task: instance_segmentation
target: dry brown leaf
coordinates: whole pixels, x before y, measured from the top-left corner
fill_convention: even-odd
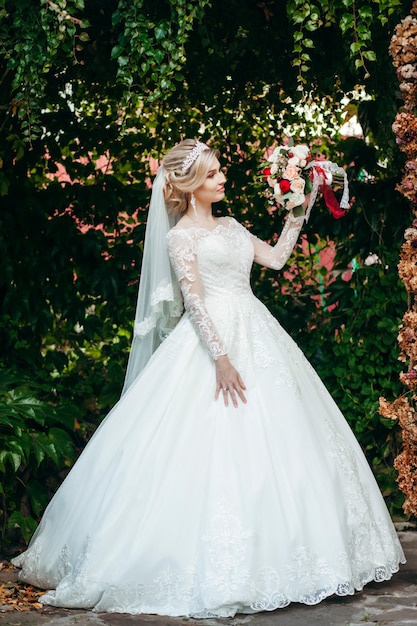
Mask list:
[[[42,604],[38,601],[40,596],[44,593],[42,590],[34,588],[33,586],[17,582],[6,582],[0,584],[0,606],[11,608],[18,611],[26,611],[42,609]]]

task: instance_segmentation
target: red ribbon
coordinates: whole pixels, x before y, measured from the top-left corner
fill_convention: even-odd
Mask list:
[[[325,184],[324,183],[322,188],[324,201],[327,207],[335,219],[339,219],[345,215],[346,211],[340,207],[340,205],[333,191],[330,187]]]
[[[340,207],[340,205],[332,189],[324,182],[323,181],[322,190],[323,196],[325,204],[335,219],[339,219],[345,215],[346,211]],[[324,181],[326,180],[326,173],[324,169],[318,165],[313,165],[318,174],[322,176]]]

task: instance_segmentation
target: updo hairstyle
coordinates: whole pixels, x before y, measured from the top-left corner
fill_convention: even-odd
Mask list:
[[[165,180],[164,193],[165,201],[169,214],[180,216],[185,213],[188,207],[190,193],[195,190],[203,184],[206,179],[214,160],[219,155],[218,151],[210,148],[202,151],[188,169],[184,172],[181,171],[185,160],[190,153],[196,146],[196,140],[192,139],[184,139],[167,152],[163,159],[162,163],[165,173]]]

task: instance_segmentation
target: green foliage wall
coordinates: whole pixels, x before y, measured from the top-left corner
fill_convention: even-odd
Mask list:
[[[4,381],[1,392],[5,407],[0,430],[0,474],[4,481],[1,520],[3,538],[15,539],[14,529],[27,537],[51,492],[73,460],[120,393],[129,344],[140,269],[152,160],[183,136],[201,137],[220,149],[228,176],[227,200],[216,210],[236,216],[268,241],[282,228],[279,216],[267,214],[258,173],[265,146],[295,130],[303,141],[320,139],[331,157],[348,168],[354,202],[347,217],[336,222],[318,205],[305,232],[308,246],[294,256],[297,272],[291,279],[255,267],[253,281],[254,292],[269,306],[310,357],[354,428],[395,511],[398,503],[390,465],[396,446],[395,432],[377,416],[378,395],[396,395],[395,337],[405,298],[396,276],[396,259],[409,208],[394,190],[402,165],[390,127],[398,105],[395,76],[386,52],[393,26],[408,11],[407,3],[356,2],[359,20],[351,22],[352,4],[340,1],[315,3],[237,0],[228,2],[197,0],[89,0],[40,0],[0,0],[0,303],[0,366]],[[350,97],[349,111],[357,112],[367,138],[342,140],[335,131],[343,120],[345,95]],[[318,266],[315,250],[331,241],[337,246],[336,263],[330,274]],[[363,262],[371,251],[379,256],[381,263],[368,268]],[[342,279],[354,259],[358,268],[349,280]],[[44,446],[43,457],[36,446],[37,431]],[[26,397],[29,411],[22,413],[18,407]],[[316,306],[319,292],[326,306]],[[369,100],[360,96],[363,83]]]

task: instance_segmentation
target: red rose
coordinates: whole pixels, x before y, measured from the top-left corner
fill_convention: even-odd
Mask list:
[[[279,181],[279,184],[282,194],[288,193],[290,190],[290,186],[291,184],[289,180],[283,179]]]
[[[271,173],[271,168],[269,167],[267,167],[262,170],[264,181],[266,184],[268,177],[269,177]]]

